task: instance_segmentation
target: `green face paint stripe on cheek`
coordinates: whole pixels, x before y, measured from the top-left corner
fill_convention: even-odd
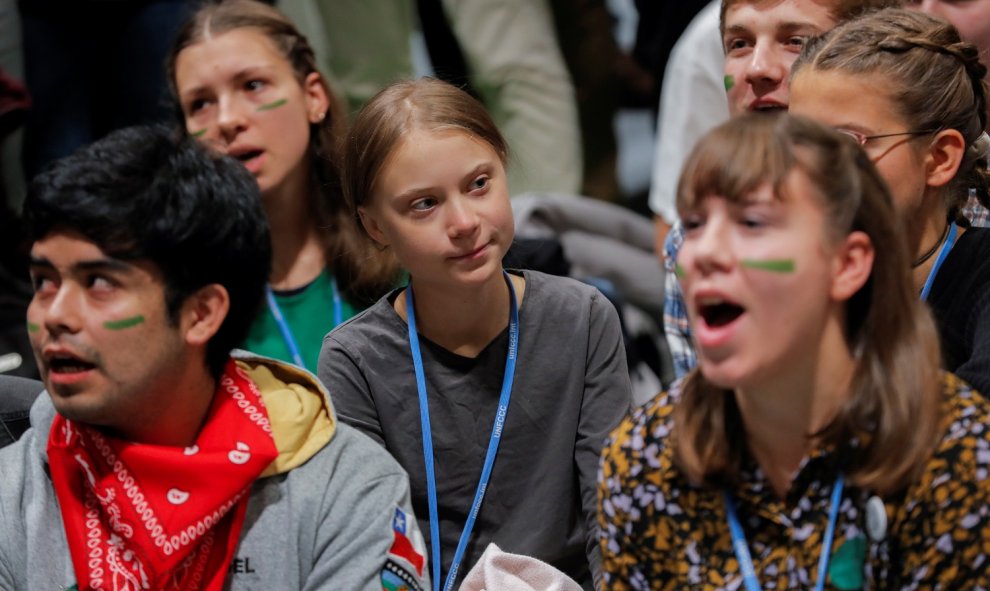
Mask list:
[[[39,325],[29,321],[28,323],[27,321],[27,330],[32,333],[35,333],[40,331],[40,327]]]
[[[746,259],[741,261],[742,266],[755,269],[764,270],[769,272],[782,273],[793,273],[795,270],[795,263],[793,259],[759,260]]]
[[[674,272],[675,270],[675,276],[679,278],[683,278],[686,276],[686,272],[684,268],[678,263],[677,264],[676,262]]]
[[[191,137],[195,138],[199,138],[203,136],[206,132],[207,130],[208,129],[204,128],[200,130],[192,133],[191,132]]]
[[[723,79],[725,90],[727,91],[733,88],[735,84],[734,76],[730,75],[724,75]]]
[[[277,100],[271,103],[259,106],[256,111],[265,111],[274,109],[280,107],[284,105],[288,102],[284,97],[283,99]]]
[[[138,315],[133,317],[115,321],[108,321],[103,323],[103,326],[108,329],[115,330],[120,330],[129,328],[135,326],[144,322],[144,318],[143,315]]]

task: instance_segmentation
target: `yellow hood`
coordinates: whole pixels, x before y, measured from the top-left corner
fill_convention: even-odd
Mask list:
[[[326,390],[312,374],[288,364],[272,359],[248,355],[236,355],[236,362],[258,386],[267,409],[274,439],[279,455],[265,470],[260,477],[266,477],[287,472],[303,464],[326,445],[332,438],[336,429],[336,418]]]

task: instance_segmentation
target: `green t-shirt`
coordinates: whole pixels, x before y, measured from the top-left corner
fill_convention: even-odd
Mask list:
[[[288,292],[274,292],[276,301],[283,317],[289,326],[307,369],[315,372],[324,336],[334,327],[333,283],[329,271],[324,270],[313,282],[301,289]],[[288,347],[270,309],[266,305],[254,322],[242,348],[255,353],[292,363],[294,362]],[[342,321],[346,321],[360,311],[341,295]]]

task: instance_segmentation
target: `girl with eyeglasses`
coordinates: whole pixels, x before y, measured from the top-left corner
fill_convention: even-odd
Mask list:
[[[990,233],[975,226],[986,225],[988,194],[986,112],[985,68],[974,45],[962,42],[955,28],[941,19],[901,9],[886,9],[849,22],[808,44],[792,68],[790,112],[809,116],[854,138],[864,149],[890,188],[912,258],[912,274],[916,291],[933,309],[941,339],[944,366],[983,392],[990,392]]]

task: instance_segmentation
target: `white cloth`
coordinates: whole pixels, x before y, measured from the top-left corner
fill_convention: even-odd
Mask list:
[[[724,55],[719,28],[720,1],[713,0],[692,21],[673,48],[664,76],[657,128],[658,145],[655,155],[649,200],[650,209],[670,223],[677,219],[676,206],[676,188],[683,164],[698,139],[711,129],[729,118],[728,106],[724,85]]]
[[[551,565],[531,557],[503,552],[494,543],[490,543],[479,560],[468,573],[458,591],[582,591],[581,587],[572,579]]]

